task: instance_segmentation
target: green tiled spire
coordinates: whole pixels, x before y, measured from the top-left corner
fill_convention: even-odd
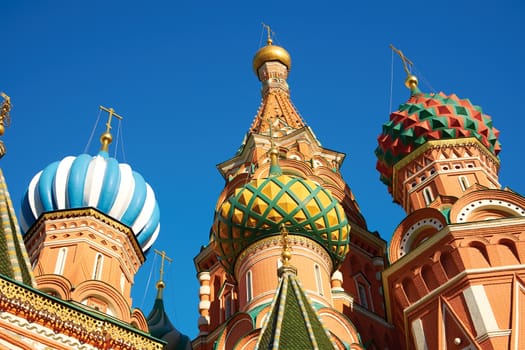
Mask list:
[[[323,350],[335,348],[317,313],[312,306],[301,286],[297,278],[295,268],[291,266],[283,266],[280,270],[281,280],[276,293],[269,316],[264,326],[256,347],[257,350],[275,350],[280,349],[293,350],[318,349]]]
[[[9,277],[26,284],[32,286],[36,285],[27,253],[19,226],[3,174],[0,168],[0,274]]]

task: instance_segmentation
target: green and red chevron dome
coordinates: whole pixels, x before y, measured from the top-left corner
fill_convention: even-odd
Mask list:
[[[468,99],[460,99],[454,94],[448,96],[441,92],[437,94],[433,93],[422,93],[416,89],[408,101],[400,106],[398,111],[392,113],[388,122],[383,125],[382,132],[378,138],[378,146],[375,151],[378,160],[376,167],[380,174],[381,181],[386,184],[391,192],[393,167],[397,162],[427,141],[470,137],[474,137],[478,140],[496,157],[502,148],[498,140],[499,131],[493,127],[491,117],[482,113],[481,107],[473,105]]]

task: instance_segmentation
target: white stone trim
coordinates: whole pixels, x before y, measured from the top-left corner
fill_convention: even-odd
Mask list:
[[[463,290],[463,294],[472,320],[477,334],[477,338],[483,337],[495,332],[499,332],[500,330],[497,324],[494,314],[483,285],[473,285]]]
[[[429,226],[434,228],[438,231],[442,229],[444,225],[436,218],[426,218],[417,221],[407,230],[405,232],[401,238],[399,248],[399,257],[401,257],[408,253],[408,249],[410,249],[410,243],[412,242],[411,237],[414,232],[421,229]]]
[[[513,203],[504,200],[494,199],[483,199],[481,200],[476,200],[466,205],[461,209],[457,215],[456,220],[458,223],[467,222],[468,217],[479,208],[486,207],[498,207],[503,209],[508,212],[509,211],[513,212],[520,216],[525,216],[525,208],[519,206]]]
[[[428,348],[425,337],[422,321],[421,319],[417,319],[412,322],[412,331],[416,349],[419,350],[428,350]]]
[[[499,272],[506,271],[511,272],[525,269],[525,264],[515,265],[485,268],[464,270],[435,289],[412,304],[404,310],[405,314],[406,314],[417,308],[420,305],[427,302],[432,298],[443,293],[444,290],[455,284],[460,280],[468,275],[484,274],[488,272]]]

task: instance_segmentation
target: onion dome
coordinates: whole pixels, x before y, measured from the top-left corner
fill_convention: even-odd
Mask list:
[[[152,309],[147,318],[147,322],[150,334],[156,338],[164,341],[167,343],[163,349],[166,350],[191,350],[192,346],[189,337],[179,332],[172,324],[165,310],[162,293],[164,286],[164,282],[160,281],[157,285],[158,290],[156,299]]]
[[[400,106],[398,110],[392,113],[388,122],[383,125],[382,132],[378,138],[378,146],[375,151],[378,160],[376,166],[380,173],[381,181],[391,188],[392,182],[392,168],[397,162],[427,141],[474,137],[479,141],[495,156],[500,152],[501,146],[498,140],[499,132],[493,125],[491,117],[483,113],[481,108],[472,104],[469,99],[461,99],[453,94],[448,96],[443,93],[421,93],[417,87],[417,79],[410,75],[407,79],[407,86],[411,89],[412,93],[408,101]]]
[[[121,164],[115,159],[110,157],[106,151],[101,151],[94,157],[87,154],[82,154],[77,157],[69,156],[60,161],[54,162],[33,177],[25,194],[22,205],[21,222],[22,229],[25,233],[43,212],[86,207],[92,207],[132,228],[143,250],[147,250],[157,238],[160,228],[160,212],[153,190],[140,174],[132,170],[128,164]]]
[[[285,65],[290,71],[291,67],[291,57],[287,51],[283,48],[279,46],[273,44],[272,39],[268,36],[267,45],[258,50],[255,55],[253,61],[253,71],[257,74],[258,70],[265,62],[274,61],[278,61]]]
[[[350,226],[342,207],[329,191],[311,181],[304,179],[275,173],[268,178],[253,180],[244,186],[237,189],[233,195],[220,206],[215,214],[215,220],[212,231],[213,238],[216,244],[216,251],[226,269],[232,272],[236,258],[242,250],[254,242],[266,237],[280,234],[281,226],[284,225],[290,233],[304,236],[312,239],[324,246],[331,256],[335,269],[343,260],[348,250]]]

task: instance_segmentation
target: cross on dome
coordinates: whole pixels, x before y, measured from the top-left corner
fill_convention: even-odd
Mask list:
[[[106,131],[101,135],[100,140],[102,145],[101,147],[101,151],[103,151],[108,152],[109,146],[109,145],[112,141],[112,136],[110,132],[111,128],[111,124],[112,118],[113,116],[122,121],[123,117],[116,113],[114,109],[112,108],[107,108],[103,106],[98,107],[104,111],[108,112],[109,116],[108,115],[108,120],[106,124]]]

